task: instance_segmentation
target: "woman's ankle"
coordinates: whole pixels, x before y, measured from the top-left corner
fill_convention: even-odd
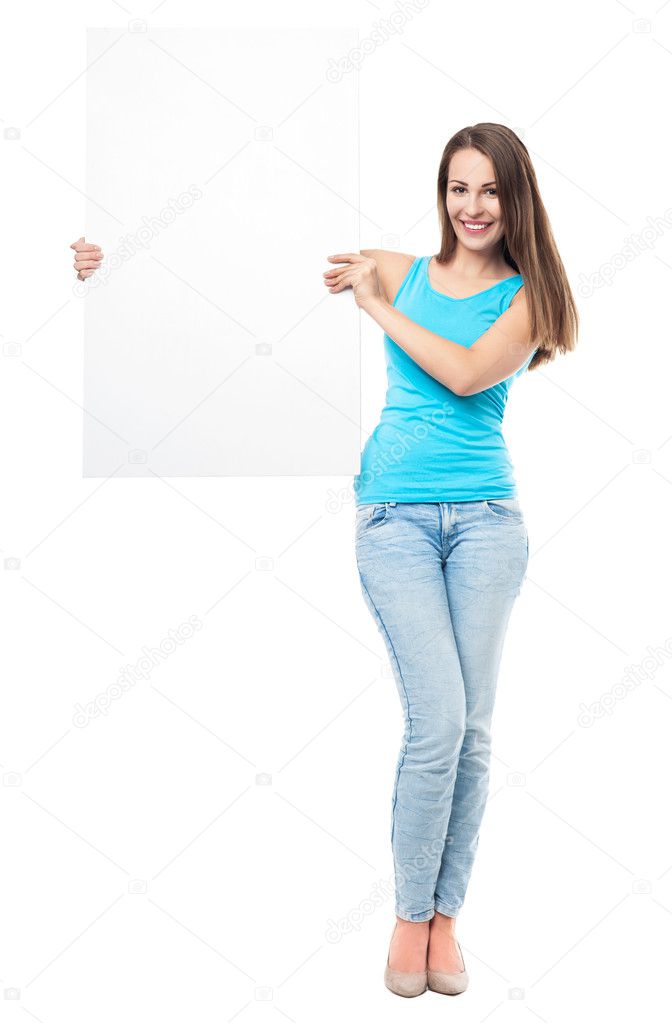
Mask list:
[[[425,931],[429,931],[430,920],[426,921],[409,921],[396,915],[396,925],[397,933],[416,934],[421,934]]]
[[[421,971],[426,968],[426,960],[429,943],[429,921],[413,922],[396,916],[396,924],[392,937],[388,962],[391,968],[404,972],[412,972]]]
[[[457,918],[446,915],[437,910],[430,921],[431,929],[439,928],[443,931],[449,931],[454,934]]]

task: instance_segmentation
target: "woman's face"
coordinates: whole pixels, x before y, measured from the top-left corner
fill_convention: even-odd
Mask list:
[[[504,237],[504,226],[502,222],[493,166],[489,158],[476,149],[468,148],[456,152],[450,160],[449,177],[446,193],[446,208],[459,242],[474,252],[488,250]],[[469,228],[471,224],[487,226]]]

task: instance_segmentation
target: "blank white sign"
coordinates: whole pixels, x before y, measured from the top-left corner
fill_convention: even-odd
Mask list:
[[[84,476],[175,476],[352,474],[360,471],[359,313],[349,288],[334,296],[321,280],[330,253],[359,252],[358,111],[357,71],[334,72],[357,42],[357,30],[155,29],[138,22],[138,32],[104,28],[88,29],[87,116],[87,241],[100,244],[106,256],[100,269],[79,287],[85,289]]]

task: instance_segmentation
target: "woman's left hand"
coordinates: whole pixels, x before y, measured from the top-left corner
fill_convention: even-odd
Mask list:
[[[348,287],[352,287],[356,304],[361,308],[366,308],[367,304],[384,299],[380,289],[377,265],[375,259],[356,253],[346,253],[326,257],[329,261],[349,264],[347,266],[335,268],[324,272],[324,282],[332,293],[337,293]]]

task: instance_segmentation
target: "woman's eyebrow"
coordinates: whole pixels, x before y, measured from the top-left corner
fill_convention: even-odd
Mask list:
[[[468,187],[468,183],[458,180],[460,179],[450,179],[450,181],[453,181],[459,184],[466,185],[464,186]],[[494,185],[496,184],[495,180],[490,182],[485,183],[480,187],[486,187],[490,185]]]

